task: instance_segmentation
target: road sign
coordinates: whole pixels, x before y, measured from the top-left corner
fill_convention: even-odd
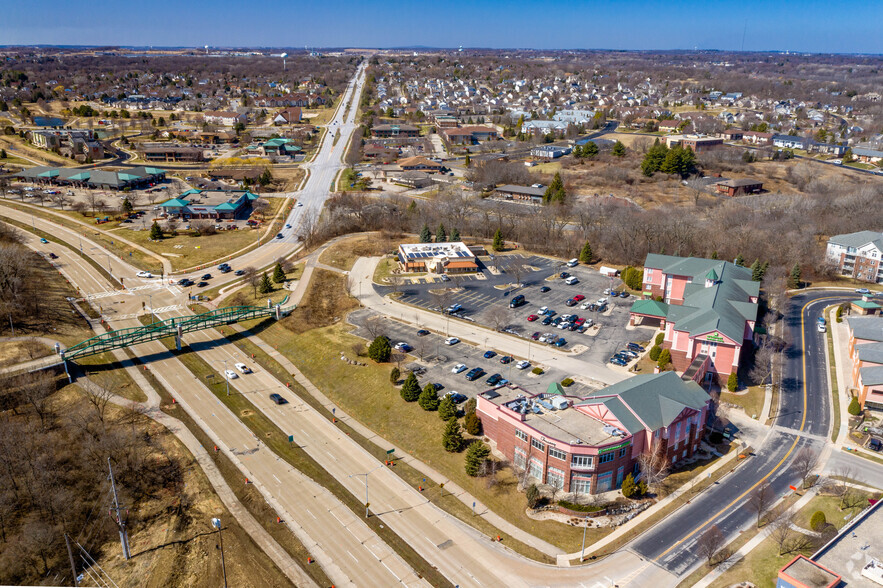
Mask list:
[[[291,443],[293,443],[294,440],[293,435],[289,435],[288,437],[288,441]]]
[[[386,451],[387,456],[388,455],[390,455],[394,453],[395,449],[390,449]]]

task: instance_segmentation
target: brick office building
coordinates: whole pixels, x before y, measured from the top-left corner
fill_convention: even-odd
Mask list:
[[[742,346],[747,342],[753,342],[753,333],[758,310],[759,284],[751,279],[751,270],[726,261],[648,254],[645,263],[643,281],[643,299],[634,302],[630,311],[630,321],[632,325],[654,323],[665,329],[663,347],[669,349],[675,368],[697,382],[715,380],[724,385],[729,375],[738,369]]]
[[[477,397],[477,413],[481,419],[484,432],[496,450],[538,482],[573,493],[594,494],[619,488],[626,474],[638,472],[638,456],[658,450],[673,464],[690,457],[698,450],[704,432],[710,398],[695,382],[683,380],[672,371],[658,374],[639,375],[586,396],[565,396],[553,387],[545,393],[532,395],[521,389],[504,387],[482,393]]]

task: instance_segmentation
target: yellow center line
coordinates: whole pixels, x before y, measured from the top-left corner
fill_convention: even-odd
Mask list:
[[[677,541],[652,561],[657,561],[669,553],[679,545],[688,540],[694,535],[723,514],[769,478],[781,467],[791,454],[800,438],[796,436],[791,446],[783,457],[766,475],[728,504],[691,531],[688,535]],[[803,401],[803,416],[799,430],[802,432],[805,426],[807,409],[808,396],[806,380],[806,357],[804,312],[808,306],[822,300],[827,300],[842,297],[840,296],[831,296],[811,300],[802,306],[800,312],[802,355]]]

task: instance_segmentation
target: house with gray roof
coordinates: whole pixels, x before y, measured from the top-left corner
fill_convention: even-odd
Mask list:
[[[625,475],[632,474],[639,478],[638,459],[649,453],[657,454],[674,464],[690,459],[697,452],[704,433],[711,397],[697,384],[670,372],[638,375],[604,389],[578,395],[569,395],[561,386],[551,385],[545,392],[534,394],[515,386],[500,387],[477,395],[477,409],[486,435],[495,449],[537,482],[575,494],[594,494],[620,488]]]
[[[127,188],[133,189],[141,188],[161,182],[165,179],[166,171],[159,168],[147,166],[140,166],[117,171],[111,171],[92,168],[87,169],[43,166],[36,166],[24,170],[12,176],[22,180],[42,185],[56,185],[86,188],[121,190]]]
[[[723,385],[729,375],[738,370],[742,346],[753,341],[753,334],[758,310],[759,284],[751,279],[751,271],[747,268],[719,260],[649,254],[645,261],[642,299],[634,302],[630,311],[630,324],[659,326],[664,332],[663,347],[669,349],[676,369],[687,377],[698,382],[716,380]]]
[[[878,411],[883,411],[883,317],[877,316],[851,316],[847,320],[849,338],[848,343],[848,350],[852,365],[851,367],[852,385],[857,391],[857,396],[862,408]]]
[[[832,236],[828,240],[826,250],[826,262],[835,267],[840,275],[848,276],[858,280],[876,284],[883,283],[883,269],[880,264],[883,259],[883,233],[872,231],[858,231],[858,232]]]

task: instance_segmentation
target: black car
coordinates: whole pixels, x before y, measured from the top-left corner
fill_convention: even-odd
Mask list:
[[[450,394],[449,395],[455,404],[459,404],[464,402],[468,399],[465,395],[455,392]]]
[[[241,276],[245,274],[245,271],[241,269],[239,270],[237,270],[233,273],[237,276]]]
[[[495,373],[488,378],[486,382],[489,385],[496,385],[499,381],[503,379],[501,375],[497,373]]]
[[[630,292],[624,291],[619,294],[619,296],[622,298],[627,298],[631,295],[628,293]]]
[[[49,255],[50,258],[53,259],[58,259],[58,256],[54,253],[50,252]]]
[[[506,355],[500,358],[500,363],[504,364],[508,364],[512,362],[513,360],[514,359],[510,356]]]
[[[552,289],[548,286],[543,286],[540,288],[540,292],[543,293],[549,292]]]
[[[467,373],[466,378],[469,381],[473,381],[482,375],[485,371],[480,368],[476,367],[471,370]]]
[[[208,280],[212,279],[212,275],[209,273],[205,274],[201,277],[201,280]]]
[[[225,269],[229,269],[229,264],[225,263],[223,263],[219,265],[218,264],[217,268],[219,271],[223,271]]]
[[[197,287],[201,288],[205,287],[209,285],[208,282],[202,281],[201,281],[196,284]]]
[[[577,301],[571,298],[572,299],[568,299],[565,303],[566,306],[571,307],[575,306],[577,303]]]
[[[551,324],[552,320],[553,319],[549,316],[546,316],[541,322],[541,324],[546,325],[547,325]]]
[[[220,272],[225,274],[230,272],[233,270],[229,267],[226,267],[219,270]]]
[[[568,272],[561,272],[559,275],[561,279],[565,279],[571,276],[570,275]]]
[[[186,284],[189,280],[185,278],[183,278],[178,280],[177,285],[182,286],[186,285]]]
[[[417,331],[417,335],[420,336],[425,336],[430,334],[431,333],[427,330],[423,329]]]
[[[288,401],[283,397],[276,393],[274,393],[269,395],[269,397],[272,401],[278,405],[288,404],[287,403]]]
[[[640,352],[646,351],[645,350],[645,348],[637,343],[630,342],[627,344],[627,348],[633,351]]]

